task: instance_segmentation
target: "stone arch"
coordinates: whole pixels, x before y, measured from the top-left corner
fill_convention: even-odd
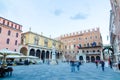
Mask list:
[[[90,57],[88,56],[86,56],[86,61],[89,62],[90,61]]]
[[[91,62],[95,62],[95,57],[93,56],[91,56]]]
[[[41,53],[39,49],[37,50],[36,51],[36,57],[39,57],[40,59],[40,53]]]
[[[31,56],[35,56],[35,49],[31,49],[29,55]]]
[[[21,53],[26,56],[27,56],[27,51],[28,51],[26,47],[22,47],[20,50],[20,54]]]
[[[108,55],[111,56],[112,59],[114,56],[114,52],[113,48],[109,47],[105,47],[102,51],[103,55],[103,59],[105,59],[105,50],[108,50]],[[111,50],[112,53],[111,54],[109,53]]]
[[[83,60],[83,56],[79,56],[79,60]]]
[[[46,59],[49,59],[49,51],[46,51]]]
[[[96,60],[100,60],[100,56],[96,56]]]
[[[59,59],[59,52],[56,52],[56,59]]]
[[[42,50],[41,57],[42,60],[46,59],[45,58],[45,50]]]

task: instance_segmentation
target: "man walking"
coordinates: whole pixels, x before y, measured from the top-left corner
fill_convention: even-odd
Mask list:
[[[105,64],[104,61],[101,61],[102,72],[103,70],[104,72],[104,68]]]

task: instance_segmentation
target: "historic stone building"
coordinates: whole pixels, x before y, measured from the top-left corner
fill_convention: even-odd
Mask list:
[[[2,17],[0,17],[0,49],[6,48],[7,49],[14,51],[18,51],[19,44],[21,43],[21,37],[22,29],[22,25],[19,24],[9,20]]]
[[[77,32],[64,35],[61,36],[56,39],[59,40],[64,43],[64,48],[63,52],[64,50],[64,54],[66,58],[66,59],[70,60],[71,58],[75,59],[74,58],[87,62],[94,62],[95,60],[99,60],[101,59],[102,45],[102,39],[101,34],[99,30],[99,28],[95,29],[89,30]]]
[[[54,46],[55,47],[56,59],[58,59],[62,58],[63,48],[63,43],[62,43],[59,41],[55,40],[51,38],[46,37],[42,35],[29,31],[28,32],[22,33],[21,38],[21,46],[20,44],[19,49],[20,53],[23,53],[23,55],[30,56],[34,56],[38,57],[42,60],[51,59],[52,57],[52,47]]]
[[[110,42],[114,52],[115,58],[115,59],[117,62],[120,61],[120,0],[110,0],[111,4],[111,8],[112,8],[110,12],[110,24],[109,28],[110,36]]]

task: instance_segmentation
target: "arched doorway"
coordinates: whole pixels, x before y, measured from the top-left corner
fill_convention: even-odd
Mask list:
[[[82,61],[83,60],[83,56],[79,56],[79,60]]]
[[[59,59],[59,52],[56,52],[56,59]]]
[[[21,53],[26,56],[27,56],[27,48],[26,47],[22,47],[20,50],[20,54]]]
[[[90,62],[90,57],[88,56],[86,56],[86,61],[89,62]]]
[[[39,57],[40,59],[40,50],[37,50],[36,53],[36,57]]]
[[[46,51],[42,50],[41,57],[42,60],[46,59],[45,58],[45,52]]]
[[[30,55],[31,56],[35,56],[35,51],[36,50],[32,49],[31,48],[29,56]]]
[[[91,56],[91,62],[95,62],[95,57],[93,56]]]
[[[113,48],[112,48],[109,46],[106,47],[102,50],[103,56],[104,61],[105,60],[107,56],[109,58],[110,57],[113,61],[114,56],[114,52]]]
[[[100,56],[96,56],[96,60],[100,61]]]
[[[61,51],[60,54],[59,58],[62,58],[63,56]]]
[[[49,59],[49,51],[46,51],[46,59]]]

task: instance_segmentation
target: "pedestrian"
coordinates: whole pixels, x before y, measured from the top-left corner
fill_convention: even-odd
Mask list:
[[[120,61],[118,61],[118,68],[120,71]]]
[[[76,66],[78,71],[79,71],[81,63],[80,61],[77,61],[77,65]]]
[[[104,71],[105,64],[104,61],[101,61],[102,72],[103,71]]]
[[[97,69],[98,67],[98,61],[95,61],[96,67]]]
[[[71,70],[71,72],[75,72],[75,63],[72,59],[70,62]]]
[[[111,69],[112,67],[112,61],[110,59],[109,63]]]

